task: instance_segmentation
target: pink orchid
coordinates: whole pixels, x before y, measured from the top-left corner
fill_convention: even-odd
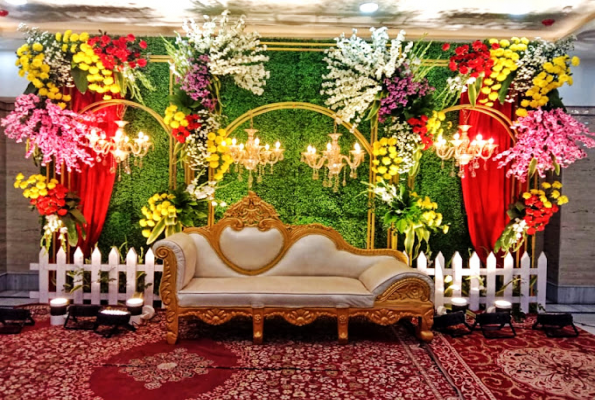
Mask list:
[[[562,168],[566,168],[574,162],[587,156],[580,143],[585,147],[590,148],[595,147],[595,134],[591,133],[587,127],[560,109],[546,111],[539,109],[534,111],[530,111],[526,117],[519,118],[513,125],[517,132],[517,142],[513,147],[499,154],[494,160],[501,160],[497,167],[501,168],[511,164],[507,173],[507,177],[513,176],[523,182],[527,179],[531,162],[536,159],[536,170],[541,178],[545,176],[546,171],[556,169],[555,162]]]
[[[4,127],[6,136],[19,142],[29,140],[29,149],[25,157],[30,157],[37,147],[43,155],[42,161],[44,165],[52,161],[56,161],[56,172],[60,174],[63,163],[69,171],[80,171],[82,164],[94,165],[96,159],[88,145],[87,137],[93,129],[99,135],[103,132],[95,126],[100,120],[97,116],[90,114],[81,115],[69,110],[63,110],[48,99],[44,104],[39,97],[33,94],[19,96],[15,103],[15,109],[5,118],[0,121],[0,125]]]

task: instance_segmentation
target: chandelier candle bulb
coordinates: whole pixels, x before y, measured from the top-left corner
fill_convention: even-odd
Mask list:
[[[50,301],[50,325],[55,326],[64,325],[66,317],[69,300],[65,298],[55,298]]]
[[[465,312],[468,308],[468,301],[464,298],[457,297],[453,297],[451,300],[451,311],[453,312],[457,312],[461,311]]]
[[[512,310],[512,303],[506,300],[496,300],[494,303],[496,313],[497,312],[506,312],[510,313]]]

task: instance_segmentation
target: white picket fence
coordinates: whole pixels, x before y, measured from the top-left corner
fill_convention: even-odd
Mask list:
[[[450,303],[452,297],[462,297],[468,300],[470,310],[478,310],[481,303],[488,307],[492,306],[495,300],[507,300],[514,304],[520,304],[521,311],[528,312],[530,303],[536,303],[545,308],[546,304],[547,259],[543,252],[538,258],[536,268],[532,268],[531,260],[526,251],[522,256],[519,263],[515,268],[515,261],[512,255],[508,254],[503,261],[503,268],[497,268],[497,257],[491,252],[487,259],[485,268],[482,268],[479,256],[474,252],[468,263],[468,268],[463,268],[463,260],[458,252],[452,257],[451,268],[445,268],[445,260],[442,253],[438,254],[434,262],[434,268],[428,268],[428,259],[422,252],[417,260],[417,270],[435,278],[435,297],[434,301],[436,309]],[[497,296],[496,279],[498,275],[503,276],[503,282],[506,286],[501,296]],[[461,292],[464,275],[470,277],[469,291],[468,296],[462,296]],[[517,277],[520,277],[520,296],[513,296],[513,284],[507,284]],[[452,277],[451,289],[453,294],[449,297],[445,296],[445,279],[448,275]],[[537,281],[534,288],[535,295],[531,295],[530,281],[532,276],[537,276]],[[481,285],[480,276],[485,286],[485,296],[481,296]]]
[[[155,272],[163,272],[163,265],[155,264],[155,257],[151,249],[145,254],[145,264],[139,264],[136,251],[132,248],[127,252],[125,264],[121,264],[120,254],[115,247],[109,252],[108,264],[101,264],[101,252],[96,248],[93,252],[91,258],[91,264],[85,264],[83,254],[80,248],[75,251],[73,264],[66,263],[66,254],[62,248],[57,254],[56,264],[50,264],[48,254],[43,247],[39,254],[39,263],[30,263],[30,270],[39,270],[39,291],[30,291],[30,298],[38,299],[39,303],[48,303],[50,299],[58,297],[65,297],[73,300],[73,304],[82,304],[84,300],[90,300],[92,304],[99,304],[103,300],[107,300],[109,305],[117,305],[118,301],[123,302],[135,295],[137,280],[137,271],[145,271],[144,280],[145,285],[150,284],[144,291],[145,304],[152,305],[154,300],[160,300],[159,296],[153,293],[155,284]],[[82,289],[69,293],[63,290],[68,271],[80,271],[82,267],[91,273],[90,293],[84,293]],[[100,270],[109,272],[108,293],[100,293]],[[126,293],[119,293],[119,272],[126,272]],[[56,271],[55,285],[57,292],[49,292],[50,271]],[[73,283],[73,287],[83,284],[83,274],[77,274]]]

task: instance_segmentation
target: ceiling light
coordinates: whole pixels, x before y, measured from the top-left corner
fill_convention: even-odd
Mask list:
[[[363,13],[373,13],[378,10],[378,4],[376,3],[370,2],[368,3],[364,3],[359,6],[360,11]]]
[[[6,2],[6,3],[17,6],[24,5],[27,3],[27,0],[5,0]]]
[[[520,3],[516,5],[509,11],[508,10],[508,14],[515,16],[521,16],[527,14],[529,14],[535,11],[533,5],[529,4]]]

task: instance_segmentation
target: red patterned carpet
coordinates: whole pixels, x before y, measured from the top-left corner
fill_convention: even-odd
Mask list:
[[[340,346],[335,341],[336,325],[332,320],[320,320],[307,327],[294,327],[277,320],[266,321],[264,346],[251,345],[251,321],[240,320],[218,327],[210,327],[198,322],[182,323],[181,340],[175,347],[165,344],[162,323],[158,321],[142,327],[136,332],[129,332],[107,339],[88,331],[71,331],[49,326],[46,307],[34,306],[36,326],[24,330],[20,335],[0,335],[0,399],[140,399],[144,400],[191,399],[408,399],[595,399],[595,337],[584,333],[577,339],[547,339],[543,333],[521,328],[517,339],[486,340],[478,333],[458,339],[437,335],[431,346],[420,346],[404,327],[385,328],[359,321],[350,324],[350,345]]]

